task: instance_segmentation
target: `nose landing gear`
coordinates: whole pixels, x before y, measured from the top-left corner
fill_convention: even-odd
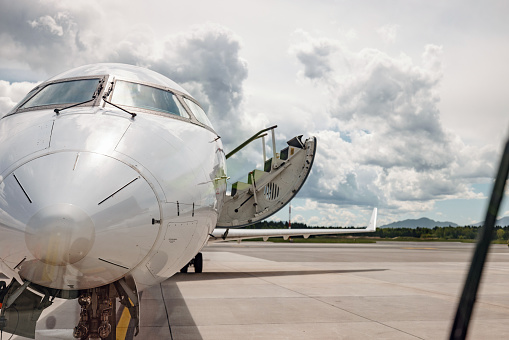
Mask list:
[[[203,258],[202,253],[198,253],[193,259],[180,270],[181,273],[187,273],[188,271],[189,266],[194,266],[195,273],[202,273],[203,269]]]
[[[89,291],[81,295],[78,300],[81,307],[80,319],[78,324],[75,328],[73,334],[75,338],[83,340],[88,339],[116,339],[115,328],[112,328],[111,323],[115,324],[115,307],[116,301],[115,297],[111,298],[109,296],[109,286],[106,286],[89,290]]]
[[[93,339],[116,340],[116,298],[118,297],[121,303],[125,305],[131,315],[131,319],[135,322],[135,337],[139,331],[139,297],[133,278],[127,277],[108,285],[82,291],[78,301],[81,307],[80,320],[73,333],[74,338],[82,340]]]

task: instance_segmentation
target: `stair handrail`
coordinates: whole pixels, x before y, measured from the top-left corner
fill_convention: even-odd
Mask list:
[[[226,159],[227,159],[232,156],[236,153],[242,149],[250,143],[260,137],[260,133],[261,134],[267,131],[277,128],[277,125],[274,125],[274,126],[261,130],[248,139],[226,155]]]

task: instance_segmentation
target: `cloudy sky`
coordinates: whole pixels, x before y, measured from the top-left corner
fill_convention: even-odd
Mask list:
[[[0,0],[0,115],[5,113],[37,83],[70,68],[97,62],[119,62],[148,67],[177,81],[204,104],[228,151],[263,127],[278,124],[277,141],[280,149],[294,135],[317,136],[318,151],[312,175],[293,203],[293,220],[314,225],[366,225],[372,207],[379,207],[380,223],[425,216],[437,220],[467,224],[481,221],[502,146],[508,134],[509,120],[509,98],[507,91],[509,48],[509,3],[505,1],[361,1],[287,1],[283,0],[248,2],[222,0],[177,2],[159,1],[56,1]],[[228,165],[232,179],[243,179],[248,171],[261,166],[261,149],[259,144],[251,146]],[[286,209],[272,218],[288,220]],[[509,206],[506,201],[501,214],[509,215]]]

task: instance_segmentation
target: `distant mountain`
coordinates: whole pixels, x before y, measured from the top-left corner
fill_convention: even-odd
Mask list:
[[[419,219],[406,219],[408,220],[394,222],[380,227],[381,228],[415,228],[419,227],[424,228],[433,228],[437,226],[441,227],[445,227],[450,226],[454,227],[459,226],[455,223],[451,222],[441,222],[432,220],[428,218],[421,218]]]
[[[498,226],[509,226],[509,216],[505,216],[504,218],[498,219],[495,225]],[[482,226],[484,224],[484,220],[483,222],[479,222],[475,224],[472,225],[474,226]]]

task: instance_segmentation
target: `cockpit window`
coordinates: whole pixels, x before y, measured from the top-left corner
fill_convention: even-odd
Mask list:
[[[42,106],[77,103],[86,101],[92,99],[100,81],[100,79],[81,79],[49,84],[41,90],[20,107],[20,109],[24,109]]]
[[[189,118],[189,116],[174,94],[168,91],[150,86],[123,81],[117,81],[113,93],[111,101],[115,104],[128,106],[177,115],[182,117]]]
[[[210,121],[204,111],[199,105],[192,101],[186,98],[184,98],[184,100],[186,104],[194,115],[198,121],[207,126],[212,128],[212,125]]]

